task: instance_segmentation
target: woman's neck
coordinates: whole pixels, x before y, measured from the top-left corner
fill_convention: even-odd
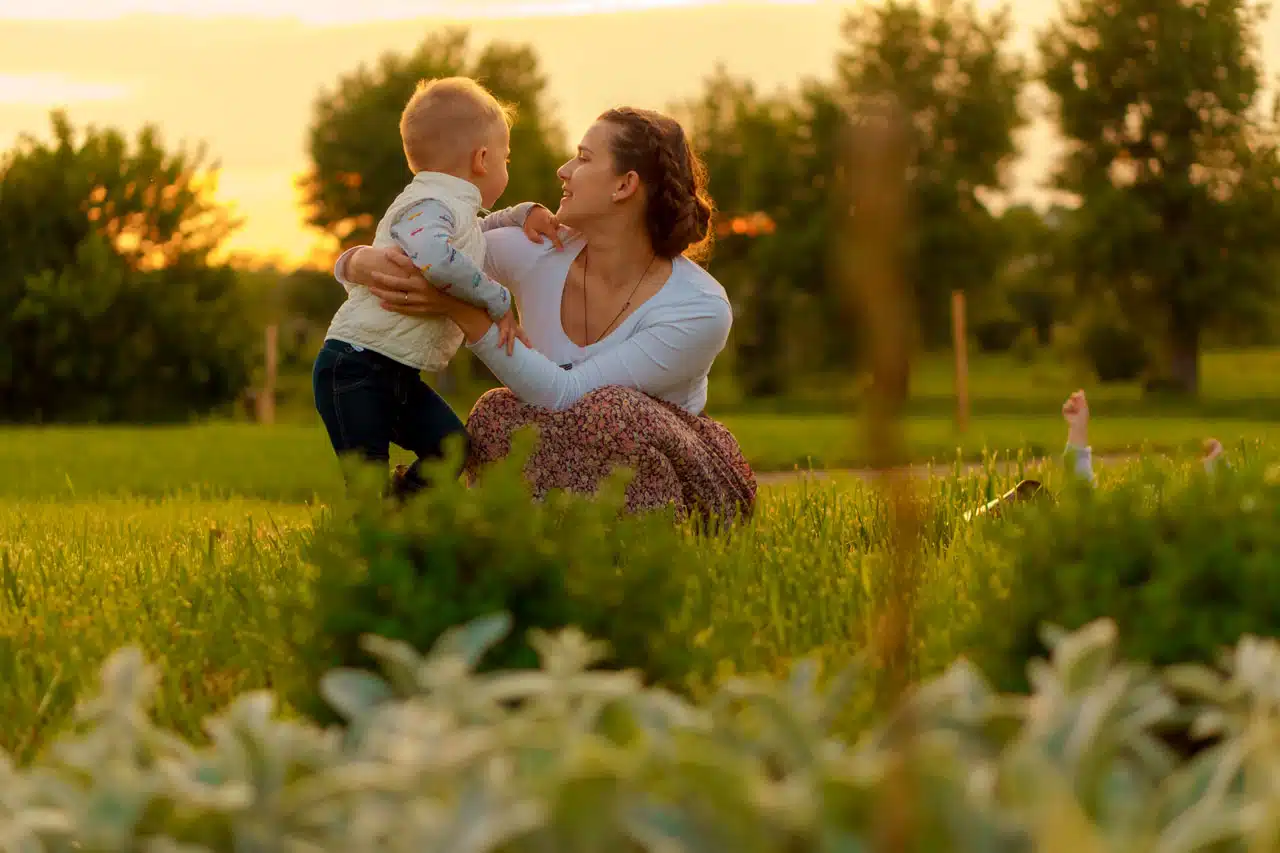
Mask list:
[[[608,289],[623,289],[633,287],[646,268],[650,267],[654,259],[654,251],[646,233],[642,231],[628,230],[609,233],[605,231],[584,233],[586,244],[584,261],[588,263],[592,278]]]

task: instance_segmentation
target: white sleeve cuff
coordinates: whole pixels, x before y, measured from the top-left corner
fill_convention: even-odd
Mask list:
[[[497,345],[499,333],[497,325],[491,325],[484,335],[474,343],[467,344],[467,347],[474,352],[490,349]]]
[[[523,202],[515,206],[515,216],[519,221],[520,227],[523,227],[529,216],[535,208],[544,206],[536,202]]]
[[[351,255],[358,249],[363,247],[358,246],[347,249],[339,256],[334,265],[333,273],[336,280],[349,292],[357,285],[353,282],[349,281],[345,276],[347,263]]]
[[[1091,447],[1087,446],[1081,447],[1068,443],[1064,455],[1069,460],[1074,459],[1075,474],[1092,482],[1094,478]]]
[[[1088,465],[1091,461],[1092,455],[1091,446],[1079,446],[1068,443],[1065,450],[1064,455],[1069,457],[1074,456],[1081,465]]]

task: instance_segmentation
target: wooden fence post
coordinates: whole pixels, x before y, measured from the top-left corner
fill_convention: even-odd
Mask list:
[[[953,339],[955,359],[956,421],[958,431],[963,434],[968,430],[970,410],[968,384],[967,343],[965,294],[960,290],[954,290],[952,294]]]
[[[258,399],[258,422],[266,424],[273,424],[275,420],[275,398],[278,360],[278,324],[273,323],[267,326],[265,344],[265,374],[264,384]]]

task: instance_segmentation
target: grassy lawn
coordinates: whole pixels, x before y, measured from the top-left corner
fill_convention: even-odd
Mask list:
[[[76,695],[84,695],[104,655],[127,642],[141,645],[165,673],[157,715],[188,734],[198,731],[198,719],[245,689],[288,686],[297,676],[292,651],[308,601],[308,551],[317,520],[343,491],[337,466],[315,417],[304,415],[273,427],[231,422],[175,427],[82,427],[0,429],[0,674],[8,690],[0,704],[0,746],[25,755],[67,722]],[[797,482],[766,487],[756,517],[741,535],[697,543],[686,618],[711,626],[707,635],[737,670],[771,669],[813,650],[840,659],[866,647],[882,608],[886,508],[869,483],[840,477],[827,483]],[[958,437],[951,421],[950,378],[944,362],[926,360],[916,373],[907,429],[915,457],[943,462],[996,450],[1057,454],[1063,439],[1059,403],[1079,382],[1064,368],[985,359],[975,365],[972,429]],[[1088,388],[1095,413],[1094,448],[1101,452],[1139,447],[1183,448],[1211,433],[1225,441],[1271,438],[1280,431],[1280,352],[1206,356],[1204,395],[1193,404],[1144,400],[1136,387]],[[760,470],[853,465],[863,460],[854,390],[834,383],[798,393],[784,405],[713,401],[713,412],[728,423]],[[943,551],[962,513],[1008,483],[1009,475],[986,472],[927,480],[926,549],[919,606],[930,627],[915,653],[916,674],[935,671],[953,657],[950,633],[968,617],[965,589],[981,569],[944,562]]]
[[[69,723],[76,699],[92,691],[101,661],[120,645],[139,645],[163,674],[155,708],[157,719],[189,736],[199,736],[199,721],[242,691],[270,687],[284,694],[301,685],[296,645],[306,640],[311,563],[307,552],[326,509],[263,497],[222,499],[189,495],[159,498],[66,497],[33,501],[0,496],[0,676],[7,688],[0,700],[0,748],[27,757]],[[885,595],[882,548],[889,524],[873,486],[857,479],[835,482],[800,481],[765,489],[754,519],[736,536],[690,540],[687,605],[681,619],[706,628],[701,637],[736,671],[780,670],[789,659],[818,650],[829,660],[847,660],[867,643]],[[939,542],[963,510],[983,501],[988,485],[982,476],[933,480],[928,486],[930,535]],[[966,574],[939,570],[937,548],[931,550],[922,602],[942,625],[964,619]],[[205,476],[232,489],[263,481],[272,471],[289,480],[293,457],[275,459],[266,452],[253,457],[260,469],[239,469],[224,459],[208,463]],[[940,649],[922,648],[918,665],[933,671],[947,661],[945,636]],[[164,467],[133,471],[136,483],[162,484]]]
[[[33,471],[7,479],[0,500],[0,675],[7,688],[0,702],[0,748],[27,757],[69,723],[76,699],[90,692],[100,664],[111,651],[129,643],[141,647],[163,675],[156,718],[188,736],[199,736],[199,721],[242,691],[268,687],[287,694],[302,684],[296,645],[308,637],[312,542],[328,509],[295,500],[325,478],[308,469],[316,454],[280,443],[245,442],[235,427],[207,427],[195,434],[203,439],[222,436],[228,454],[210,458],[176,432],[166,433],[168,444],[151,442],[147,465],[114,455],[99,441],[80,463],[87,476],[72,497],[70,485],[56,498]],[[885,579],[890,516],[874,482],[838,476],[827,481],[797,480],[765,487],[754,518],[733,536],[689,540],[687,603],[680,619],[704,628],[700,637],[731,672],[784,671],[790,660],[816,653],[830,663],[847,662],[871,644],[891,593]],[[940,672],[956,655],[955,637],[974,617],[969,588],[987,575],[981,561],[955,560],[947,544],[975,529],[960,516],[1011,484],[1014,472],[978,471],[968,475],[945,474],[917,483],[923,506],[918,617],[923,628],[911,654],[913,676]],[[204,487],[173,492],[186,483],[162,457],[186,447],[184,476]],[[136,496],[108,497],[101,493],[126,474]],[[1125,476],[1124,465],[1104,471],[1103,482]],[[1050,469],[1046,482],[1058,489],[1064,473]],[[17,483],[38,500],[17,497]],[[225,497],[235,491],[259,493],[248,497]]]
[[[158,719],[187,728],[241,691],[281,683],[291,672],[293,622],[306,590],[306,566],[302,553],[311,535],[316,511],[306,507],[259,500],[113,499],[47,502],[0,500],[0,678],[6,684],[0,717],[0,747],[20,755],[41,742],[45,731],[65,726],[76,698],[86,695],[106,654],[124,644],[138,644],[166,674],[156,708]]]
[[[914,459],[948,464],[959,455],[972,460],[986,453],[1057,455],[1065,436],[1058,408],[1075,387],[1086,387],[1094,414],[1092,443],[1097,453],[1150,449],[1187,450],[1211,434],[1229,445],[1240,440],[1269,440],[1280,437],[1280,351],[1269,351],[1209,354],[1204,358],[1204,390],[1198,402],[1150,400],[1134,385],[1090,386],[1059,365],[1025,366],[1008,359],[983,358],[974,363],[971,429],[962,435],[955,430],[952,380],[945,359],[926,359],[916,368],[906,430]],[[84,497],[97,494],[154,496],[177,493],[208,498],[237,496],[296,502],[333,499],[341,493],[341,477],[320,425],[311,412],[294,407],[292,417],[270,428],[242,422],[173,427],[87,427],[13,428],[0,430],[0,496],[34,498]],[[868,459],[857,414],[857,391],[850,383],[827,382],[820,388],[801,389],[787,401],[747,404],[732,399],[732,389],[722,389],[723,400],[712,399],[710,411],[734,431],[753,465],[761,471],[858,466]],[[469,410],[471,399],[454,400],[459,411]]]
[[[1005,454],[1022,450],[1034,455],[1059,454],[1065,437],[1059,409],[1066,396],[1078,387],[1087,390],[1095,420],[1090,431],[1095,451],[1104,453],[1153,449],[1170,451],[1194,448],[1208,435],[1229,444],[1242,440],[1269,440],[1280,436],[1280,350],[1207,353],[1202,362],[1202,392],[1195,401],[1152,398],[1135,383],[1100,385],[1067,366],[1046,362],[1028,365],[1003,357],[983,357],[972,362],[970,378],[970,426],[963,435],[956,430],[953,367],[946,356],[925,357],[914,368],[906,423],[907,437],[914,460],[947,463],[959,456],[971,459],[992,451]],[[860,407],[861,387],[850,381],[825,380],[797,390],[784,401],[742,401],[728,388],[717,402],[713,388],[712,405],[734,429],[752,461],[763,471],[811,464],[816,468],[855,466],[867,460],[860,426],[855,416]]]

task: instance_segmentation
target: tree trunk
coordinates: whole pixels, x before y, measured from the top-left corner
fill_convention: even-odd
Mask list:
[[[1191,312],[1186,312],[1175,310],[1170,330],[1169,351],[1169,377],[1180,391],[1190,396],[1198,394],[1199,378],[1199,349],[1201,330],[1198,318],[1191,316]]]
[[[784,348],[786,344],[783,325],[784,308],[781,289],[775,285],[762,283],[762,278],[753,282],[752,303],[747,316],[751,331],[750,342],[740,348],[738,365],[745,394],[752,398],[771,398],[779,396],[787,389]]]

